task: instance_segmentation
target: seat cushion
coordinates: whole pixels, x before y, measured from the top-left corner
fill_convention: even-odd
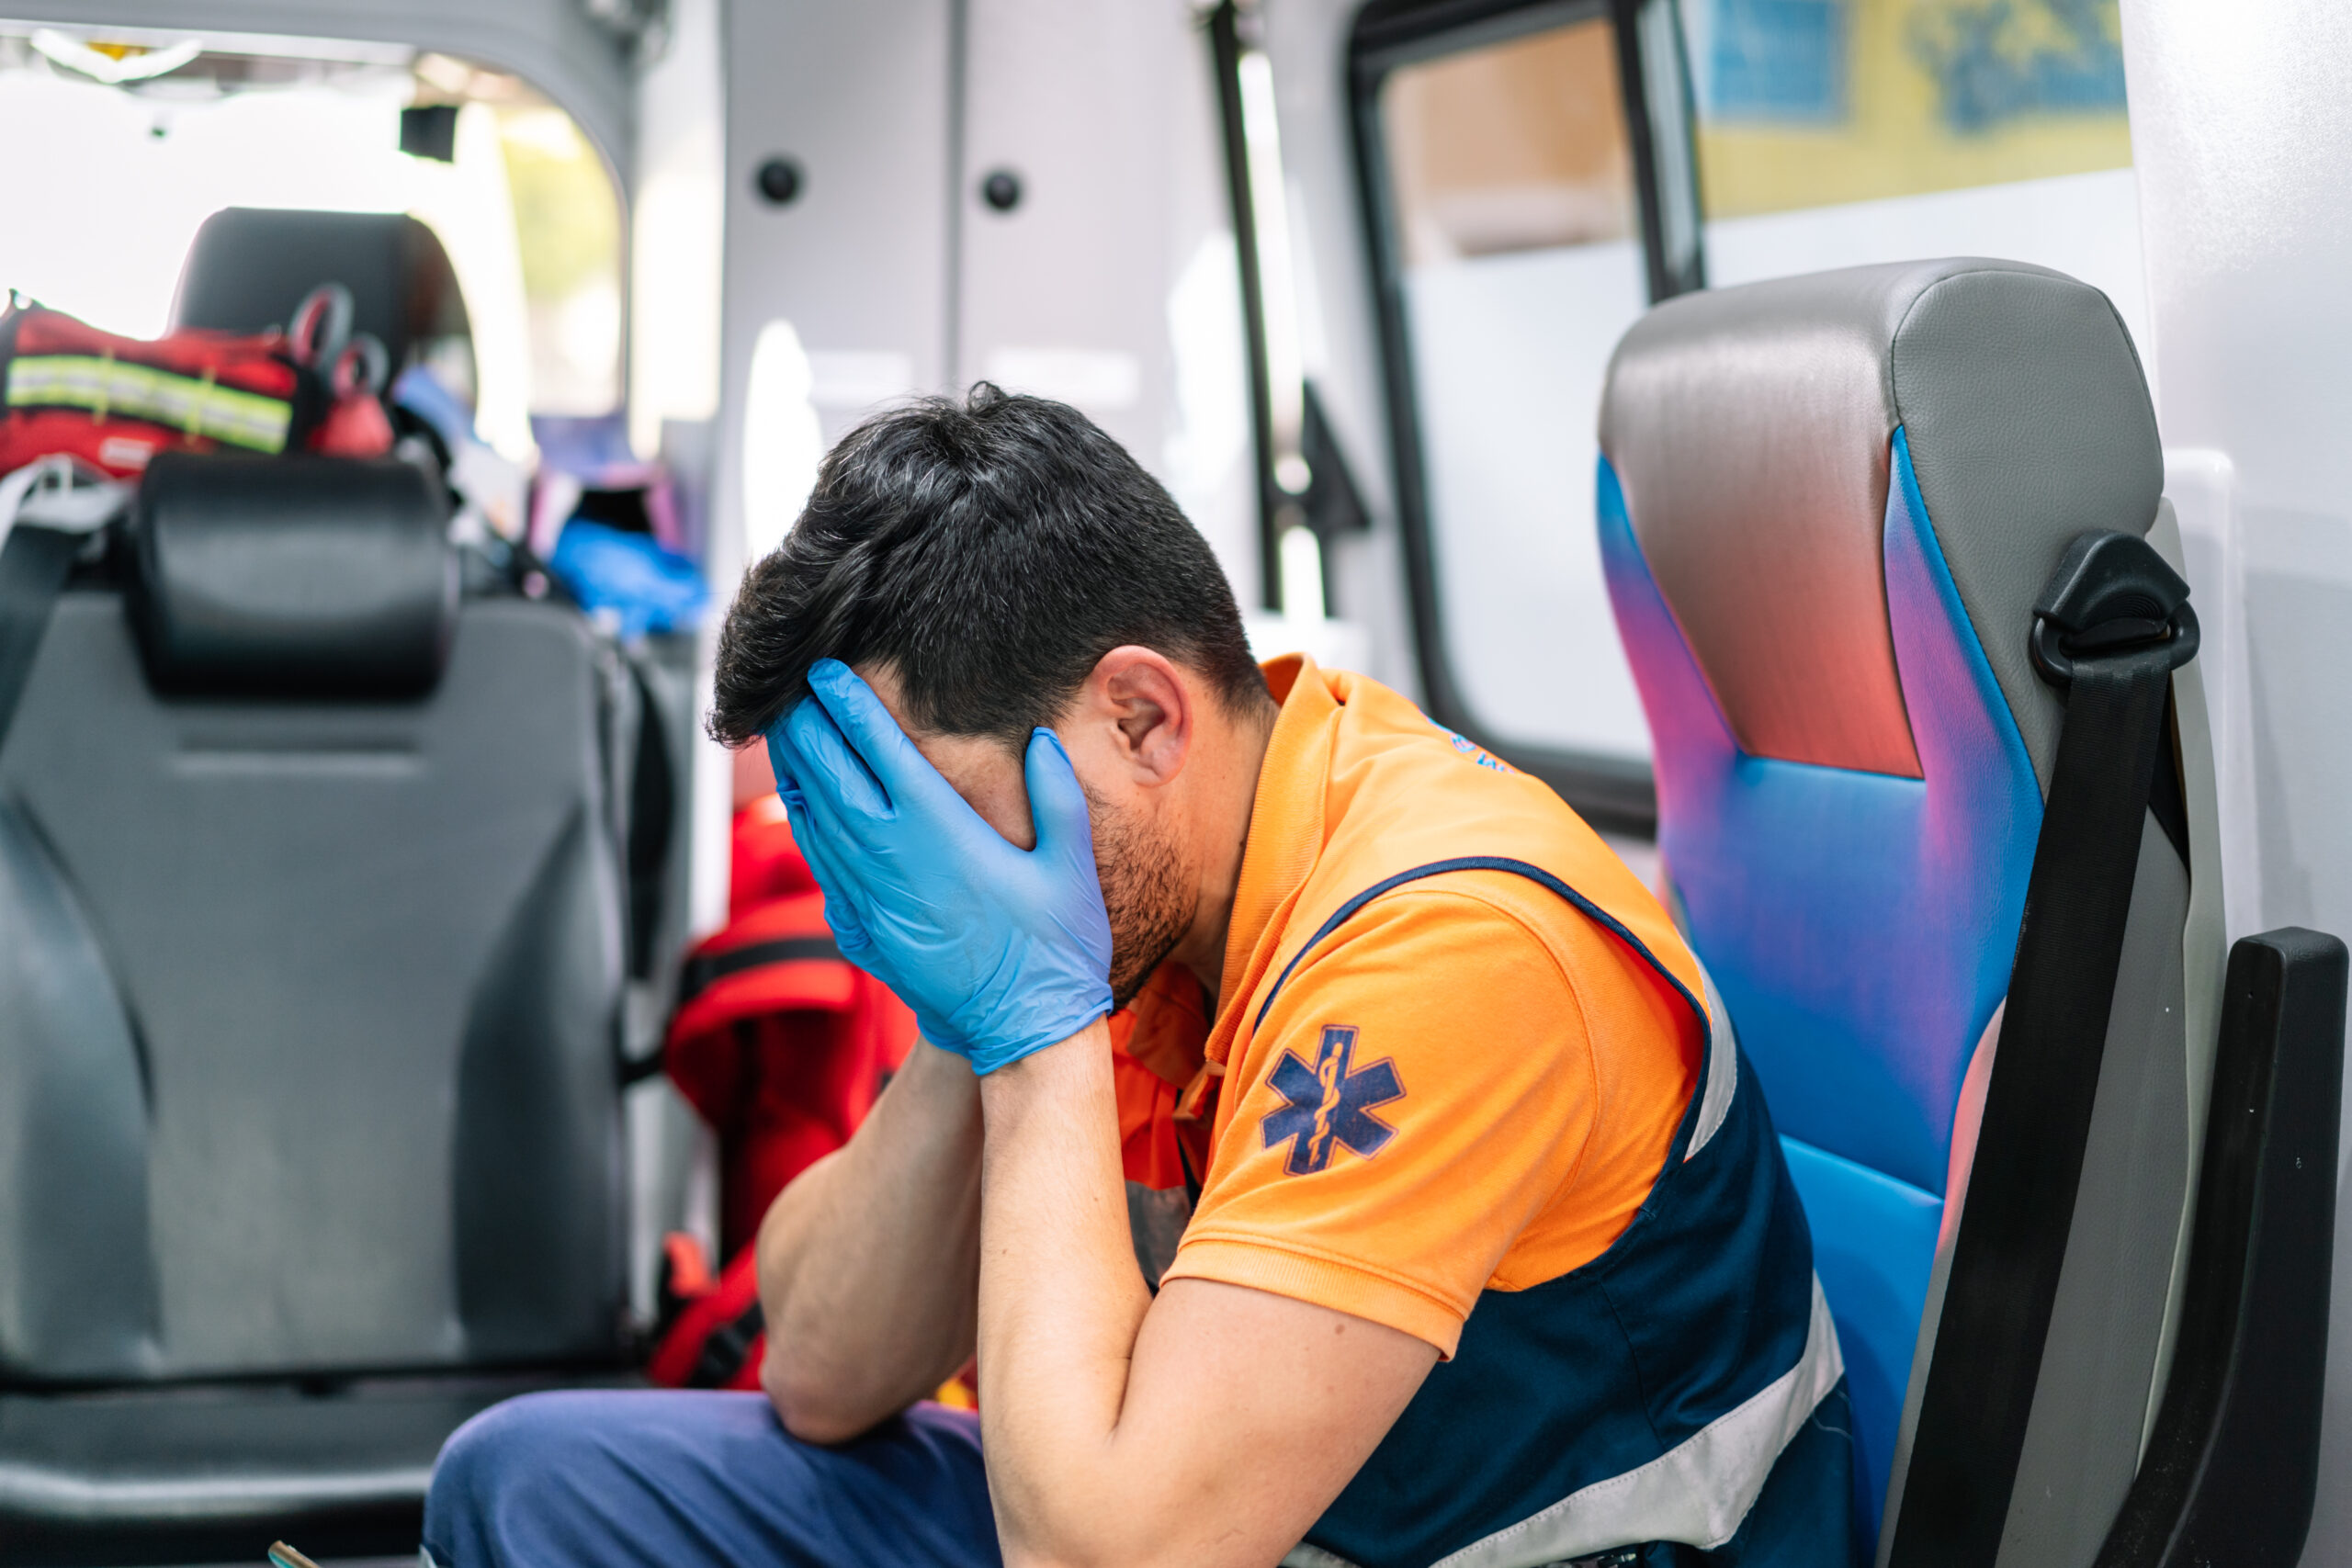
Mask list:
[[[307,1391],[293,1385],[210,1387],[56,1396],[0,1394],[0,1559],[25,1565],[258,1561],[270,1540],[284,1536],[312,1557],[413,1554],[433,1463],[445,1438],[472,1415],[510,1395],[555,1385],[542,1378],[365,1382]]]

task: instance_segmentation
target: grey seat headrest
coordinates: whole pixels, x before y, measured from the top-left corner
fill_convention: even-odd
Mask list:
[[[1962,258],[1844,269],[1682,296],[1654,309],[1619,343],[1607,377],[1599,433],[1644,556],[1744,750],[1755,755],[1914,777],[1920,773],[1890,642],[1882,550],[1894,431],[1903,429],[1921,499],[1958,591],[2045,784],[2060,711],[2031,669],[2027,645],[2030,606],[2069,540],[2086,529],[2147,531],[2162,488],[2162,465],[2154,418],[2138,356],[2114,308],[2100,291],[2057,272],[2017,263]]]
[[[136,570],[130,600],[149,676],[159,692],[268,695],[394,697],[422,694],[438,682],[455,630],[458,579],[443,500],[428,475],[410,463],[306,457],[250,457],[159,453],[142,478],[130,523]]]

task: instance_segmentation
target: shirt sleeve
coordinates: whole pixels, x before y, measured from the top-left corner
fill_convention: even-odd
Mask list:
[[[1469,887],[1431,882],[1375,899],[1319,944],[1289,977],[1223,1084],[1228,1103],[1195,1214],[1167,1277],[1214,1280],[1319,1303],[1408,1332],[1451,1355],[1466,1316],[1522,1229],[1572,1178],[1594,1127],[1596,1076],[1587,1023],[1575,987],[1545,944],[1516,918]]]

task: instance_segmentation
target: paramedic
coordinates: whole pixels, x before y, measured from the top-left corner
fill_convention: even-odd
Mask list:
[[[1086,1563],[1538,1564],[1647,1546],[1639,1561],[1847,1564],[1851,1484],[1841,1360],[1812,1273],[1809,1238],[1766,1113],[1697,964],[1647,890],[1557,796],[1368,680],[1294,658],[1252,663],[1231,593],[1204,540],[1127,454],[1071,409],[985,388],[877,416],[835,448],[794,532],[747,576],[721,642],[713,730],[732,743],[763,736],[841,948],[913,1006],[924,1038],[853,1141],[779,1195],[759,1238],[768,1393],[554,1393],[498,1406],[451,1438],[431,1490],[425,1546],[440,1564]],[[978,1416],[918,1403],[978,1351]]]

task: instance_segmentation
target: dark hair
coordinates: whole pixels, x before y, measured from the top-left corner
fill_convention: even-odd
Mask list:
[[[1072,407],[978,384],[965,401],[933,397],[874,417],[845,436],[824,459],[807,508],[778,547],[747,572],[719,638],[710,733],[738,746],[760,735],[805,694],[807,671],[820,658],[887,663],[899,678],[910,722],[933,733],[1001,737],[1015,744],[1059,715],[1103,654],[1121,645],[1148,646],[1202,675],[1233,713],[1272,701],[1248,647],[1233,593],[1209,547],[1165,491],[1124,448]]]

